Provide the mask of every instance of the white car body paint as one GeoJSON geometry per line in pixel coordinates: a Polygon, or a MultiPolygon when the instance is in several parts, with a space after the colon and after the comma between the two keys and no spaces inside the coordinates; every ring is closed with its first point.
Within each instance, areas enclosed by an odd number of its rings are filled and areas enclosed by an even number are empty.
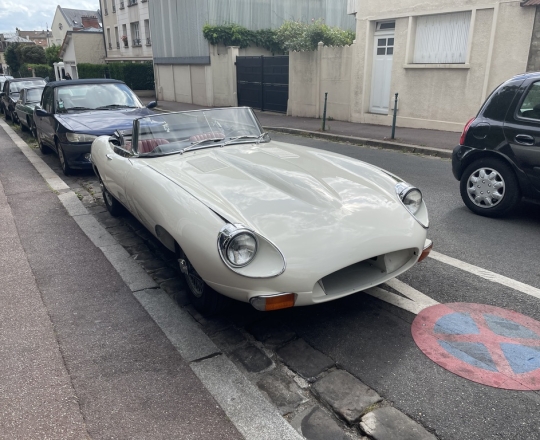
{"type": "MultiPolygon", "coordinates": [[[[426,241],[426,231],[402,204],[395,192],[396,179],[384,171],[363,162],[330,152],[281,142],[237,144],[160,157],[123,157],[115,153],[108,136],[97,138],[92,147],[92,160],[109,191],[158,238],[173,251],[173,244],[155,231],[157,226],[167,231],[181,247],[201,277],[215,290],[227,296],[246,302],[255,296],[287,292],[297,293],[296,306],[315,304],[339,298],[380,284],[406,271],[416,263],[426,241]],[[267,277],[280,262],[272,246],[263,246],[242,274],[235,273],[225,265],[218,254],[217,241],[219,231],[227,222],[245,225],[261,238],[271,241],[284,255],[286,267],[282,275],[267,277]],[[384,262],[375,263],[326,279],[331,285],[331,295],[324,291],[319,280],[342,269],[377,256],[386,255],[384,262]]],[[[427,222],[427,211],[424,204],[421,210],[427,222]]]]}

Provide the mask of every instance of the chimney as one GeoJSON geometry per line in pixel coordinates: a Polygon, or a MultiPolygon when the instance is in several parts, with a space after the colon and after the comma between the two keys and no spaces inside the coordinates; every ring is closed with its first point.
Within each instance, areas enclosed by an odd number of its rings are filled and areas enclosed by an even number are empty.
{"type": "Polygon", "coordinates": [[[85,28],[95,28],[100,29],[100,26],[98,20],[96,16],[83,16],[81,17],[82,21],[82,27],[85,28]]]}

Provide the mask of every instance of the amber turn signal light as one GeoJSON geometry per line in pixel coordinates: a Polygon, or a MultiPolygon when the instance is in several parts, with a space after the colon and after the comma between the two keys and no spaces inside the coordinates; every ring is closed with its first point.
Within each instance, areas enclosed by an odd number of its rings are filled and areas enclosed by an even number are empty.
{"type": "Polygon", "coordinates": [[[296,299],[296,294],[292,293],[283,293],[274,295],[260,296],[253,298],[250,301],[251,305],[256,309],[262,311],[272,311],[286,308],[290,308],[294,306],[296,299]]]}
{"type": "Polygon", "coordinates": [[[418,260],[418,262],[420,262],[426,258],[427,258],[433,247],[433,242],[430,240],[426,240],[430,242],[424,247],[424,248],[418,260]]]}

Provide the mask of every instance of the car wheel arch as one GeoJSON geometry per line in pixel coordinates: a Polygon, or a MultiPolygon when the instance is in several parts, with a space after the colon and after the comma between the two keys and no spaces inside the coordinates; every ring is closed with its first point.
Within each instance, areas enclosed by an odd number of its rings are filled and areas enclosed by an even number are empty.
{"type": "Polygon", "coordinates": [[[519,181],[519,170],[513,161],[509,159],[506,155],[496,151],[486,150],[471,150],[470,154],[466,155],[465,159],[461,161],[461,175],[459,176],[459,180],[463,177],[463,173],[470,164],[478,160],[489,158],[497,159],[502,161],[509,165],[518,179],[519,181]]]}
{"type": "Polygon", "coordinates": [[[170,251],[174,252],[178,252],[178,249],[182,250],[179,245],[172,235],[164,228],[160,225],[155,225],[155,233],[158,238],[170,251]]]}

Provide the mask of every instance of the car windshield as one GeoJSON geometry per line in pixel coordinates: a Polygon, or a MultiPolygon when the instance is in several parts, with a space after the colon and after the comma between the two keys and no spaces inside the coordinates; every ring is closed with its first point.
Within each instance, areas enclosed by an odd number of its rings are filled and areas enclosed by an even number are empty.
{"type": "Polygon", "coordinates": [[[34,87],[42,85],[46,85],[46,81],[42,79],[38,79],[40,80],[32,80],[20,81],[12,82],[9,87],[10,94],[13,93],[19,93],[22,89],[34,87]]]}
{"type": "Polygon", "coordinates": [[[34,88],[32,89],[28,89],[26,97],[26,102],[31,103],[33,103],[40,102],[43,91],[43,88],[34,88]]]}
{"type": "Polygon", "coordinates": [[[234,143],[249,142],[259,142],[269,140],[262,131],[258,121],[250,108],[227,108],[223,109],[213,109],[154,115],[141,118],[135,121],[137,145],[137,152],[141,156],[158,156],[186,152],[191,150],[204,148],[219,147],[234,143]]]}
{"type": "Polygon", "coordinates": [[[124,108],[142,108],[141,102],[131,89],[127,85],[120,83],[102,83],[98,84],[87,84],[63,85],[57,88],[57,95],[56,100],[58,112],[67,112],[71,110],[102,110],[124,108]]]}

